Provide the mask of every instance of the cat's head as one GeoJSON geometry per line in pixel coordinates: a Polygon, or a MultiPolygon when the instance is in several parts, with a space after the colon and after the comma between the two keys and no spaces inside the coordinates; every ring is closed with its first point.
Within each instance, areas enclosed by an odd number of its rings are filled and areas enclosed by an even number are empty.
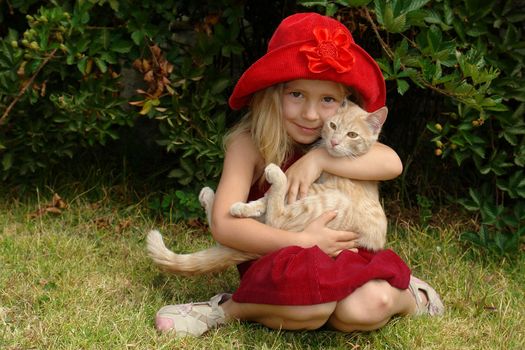
{"type": "Polygon", "coordinates": [[[366,153],[377,140],[382,127],[387,117],[388,109],[383,107],[373,112],[367,112],[354,103],[347,100],[340,108],[337,113],[325,122],[322,131],[322,138],[326,148],[331,155],[338,157],[346,156],[353,157],[357,157],[366,153]]]}

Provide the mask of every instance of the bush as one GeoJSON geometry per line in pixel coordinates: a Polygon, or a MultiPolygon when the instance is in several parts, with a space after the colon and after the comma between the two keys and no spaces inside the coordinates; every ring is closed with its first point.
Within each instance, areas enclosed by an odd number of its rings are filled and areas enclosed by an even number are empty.
{"type": "Polygon", "coordinates": [[[27,175],[67,157],[72,157],[79,149],[106,142],[117,137],[115,126],[132,125],[133,120],[121,106],[126,102],[119,97],[116,73],[109,65],[117,62],[119,55],[129,53],[131,45],[119,45],[109,46],[109,36],[104,29],[89,29],[89,6],[78,5],[69,12],[58,6],[47,8],[42,7],[35,13],[26,16],[28,25],[21,36],[14,28],[1,28],[8,32],[0,44],[0,83],[2,114],[0,118],[0,155],[2,163],[2,178],[27,175]]]}
{"type": "Polygon", "coordinates": [[[169,176],[176,179],[181,187],[194,194],[205,181],[216,182],[222,163],[222,136],[225,132],[227,115],[227,90],[232,84],[230,62],[242,52],[242,46],[237,43],[242,15],[242,6],[227,0],[211,4],[204,1],[124,2],[100,0],[96,1],[66,1],[62,2],[22,1],[2,5],[4,39],[0,45],[0,105],[3,111],[0,121],[0,143],[1,175],[4,180],[31,174],[79,154],[81,150],[106,143],[127,134],[139,118],[149,118],[158,125],[157,141],[175,160],[169,176]]]}

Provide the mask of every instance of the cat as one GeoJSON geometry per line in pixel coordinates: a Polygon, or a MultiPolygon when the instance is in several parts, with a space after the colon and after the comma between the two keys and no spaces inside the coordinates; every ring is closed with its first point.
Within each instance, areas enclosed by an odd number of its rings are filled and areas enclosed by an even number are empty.
{"type": "MultiPolygon", "coordinates": [[[[265,196],[255,201],[247,203],[240,202],[233,204],[230,210],[231,215],[237,217],[253,217],[274,227],[297,232],[302,231],[309,222],[327,211],[338,210],[338,215],[326,225],[332,229],[359,232],[358,246],[373,251],[383,249],[386,242],[387,218],[379,200],[378,183],[373,181],[352,180],[327,173],[323,173],[318,181],[312,184],[306,197],[291,204],[286,204],[287,177],[276,164],[269,164],[265,169],[265,176],[271,186],[265,196]]],[[[324,123],[321,132],[321,141],[318,147],[326,147],[329,154],[335,157],[358,157],[368,152],[377,139],[388,112],[387,108],[383,107],[374,112],[367,112],[352,102],[346,101],[335,114],[324,123]]],[[[220,271],[242,262],[259,258],[260,254],[244,252],[220,245],[190,254],[176,254],[165,247],[161,234],[154,230],[149,232],[147,239],[147,248],[150,256],[159,267],[166,271],[181,275],[193,275],[220,271]]],[[[199,199],[206,212],[208,221],[211,222],[211,210],[214,198],[214,191],[206,186],[200,191],[199,199]]]]}

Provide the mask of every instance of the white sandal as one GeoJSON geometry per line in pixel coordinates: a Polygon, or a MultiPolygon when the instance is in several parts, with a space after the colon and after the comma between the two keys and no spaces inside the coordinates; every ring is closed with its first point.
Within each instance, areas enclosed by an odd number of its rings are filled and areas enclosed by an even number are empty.
{"type": "Polygon", "coordinates": [[[168,305],[163,307],[157,312],[155,321],[156,329],[162,332],[174,332],[177,337],[192,336],[199,336],[203,334],[207,331],[219,325],[226,323],[227,319],[222,308],[218,306],[227,300],[231,298],[231,294],[223,293],[214,296],[207,302],[172,305],[168,305]]]}
{"type": "Polygon", "coordinates": [[[423,281],[411,275],[410,279],[409,288],[415,299],[416,303],[416,311],[415,315],[426,315],[435,316],[444,314],[445,307],[438,294],[430,285],[423,281]],[[428,302],[424,303],[420,295],[419,291],[423,292],[427,295],[428,302]]]}

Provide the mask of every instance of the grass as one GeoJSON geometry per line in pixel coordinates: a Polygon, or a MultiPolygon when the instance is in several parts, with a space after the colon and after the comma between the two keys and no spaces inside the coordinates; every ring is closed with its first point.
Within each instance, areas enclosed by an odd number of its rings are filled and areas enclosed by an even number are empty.
{"type": "Polygon", "coordinates": [[[428,281],[441,293],[447,308],[446,316],[438,318],[397,318],[378,331],[346,334],[325,330],[310,332],[273,331],[256,324],[235,322],[215,330],[200,338],[177,339],[156,333],[153,324],[154,313],[164,304],[206,300],[218,292],[234,290],[238,280],[234,269],[215,275],[190,278],[165,275],[152,265],[145,252],[145,232],[154,227],[162,230],[173,250],[190,251],[213,244],[209,235],[200,228],[153,221],[148,215],[143,202],[132,198],[126,190],[110,187],[79,193],[70,190],[65,199],[69,206],[59,214],[48,213],[34,217],[30,216],[50,200],[53,191],[47,190],[18,201],[7,195],[0,201],[0,349],[10,350],[21,349],[518,349],[525,348],[525,258],[522,254],[511,261],[491,258],[461,246],[457,239],[462,223],[453,221],[423,230],[415,225],[397,222],[390,235],[390,246],[408,262],[417,276],[428,281]]]}

